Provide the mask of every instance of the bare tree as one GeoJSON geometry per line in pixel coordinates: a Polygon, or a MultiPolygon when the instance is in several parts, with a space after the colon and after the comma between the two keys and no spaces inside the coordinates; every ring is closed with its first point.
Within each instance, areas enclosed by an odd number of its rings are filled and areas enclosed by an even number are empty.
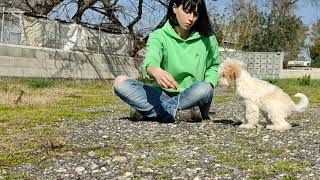
{"type": "Polygon", "coordinates": [[[76,0],[76,2],[78,6],[77,12],[75,14],[72,18],[72,20],[78,24],[81,22],[81,19],[84,12],[95,4],[98,0],[76,0]]]}
{"type": "Polygon", "coordinates": [[[271,5],[271,9],[272,13],[276,16],[288,16],[293,14],[293,10],[295,9],[296,5],[296,3],[300,0],[269,0],[271,5]]]}
{"type": "Polygon", "coordinates": [[[64,1],[62,0],[8,0],[0,0],[0,3],[10,7],[15,7],[27,12],[25,13],[27,13],[38,16],[45,16],[55,7],[62,2],[64,1]]]}
{"type": "Polygon", "coordinates": [[[239,50],[243,48],[248,42],[252,36],[257,23],[257,18],[258,10],[257,6],[256,1],[252,0],[232,0],[228,10],[230,14],[223,18],[219,23],[222,35],[220,45],[226,49],[229,48],[233,48],[239,50]]]}

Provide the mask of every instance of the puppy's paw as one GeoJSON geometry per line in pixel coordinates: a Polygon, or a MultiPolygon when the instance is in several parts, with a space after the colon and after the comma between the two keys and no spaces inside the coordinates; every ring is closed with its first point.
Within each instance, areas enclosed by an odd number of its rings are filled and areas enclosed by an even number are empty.
{"type": "Polygon", "coordinates": [[[290,124],[287,124],[283,125],[267,125],[266,128],[271,130],[284,131],[285,131],[291,128],[290,124]]]}
{"type": "Polygon", "coordinates": [[[241,128],[250,129],[254,129],[257,127],[255,125],[251,124],[242,124],[238,127],[241,128]]]}

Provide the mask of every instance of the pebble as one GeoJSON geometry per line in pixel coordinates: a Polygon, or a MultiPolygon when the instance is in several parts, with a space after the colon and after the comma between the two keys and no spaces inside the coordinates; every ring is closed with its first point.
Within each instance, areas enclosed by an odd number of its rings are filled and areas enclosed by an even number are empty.
{"type": "Polygon", "coordinates": [[[76,167],[75,170],[78,174],[80,174],[85,171],[85,167],[76,167]]]}
{"type": "Polygon", "coordinates": [[[96,154],[94,151],[90,151],[88,154],[88,156],[93,157],[97,156],[96,155],[96,154]]]}

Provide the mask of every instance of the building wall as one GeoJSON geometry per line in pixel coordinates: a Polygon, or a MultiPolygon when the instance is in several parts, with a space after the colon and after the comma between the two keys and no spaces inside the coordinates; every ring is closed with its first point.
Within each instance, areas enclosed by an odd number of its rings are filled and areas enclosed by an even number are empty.
{"type": "Polygon", "coordinates": [[[117,75],[124,74],[131,76],[129,77],[137,78],[141,77],[141,60],[130,58],[126,56],[112,55],[107,55],[83,52],[59,50],[48,48],[41,48],[16,45],[0,44],[0,76],[11,77],[28,77],[57,78],[80,79],[114,79],[117,75]]]}

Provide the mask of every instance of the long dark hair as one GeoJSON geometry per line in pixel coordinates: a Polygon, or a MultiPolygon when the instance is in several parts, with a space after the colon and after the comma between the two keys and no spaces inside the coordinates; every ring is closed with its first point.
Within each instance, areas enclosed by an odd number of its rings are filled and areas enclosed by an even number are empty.
{"type": "Polygon", "coordinates": [[[170,23],[173,27],[179,25],[175,14],[173,11],[173,6],[175,3],[178,8],[181,4],[183,6],[183,10],[185,10],[189,12],[195,12],[197,8],[199,16],[199,18],[198,19],[192,28],[192,30],[197,31],[202,35],[208,37],[212,35],[213,35],[213,31],[208,15],[205,2],[204,0],[171,0],[168,7],[167,16],[167,20],[168,18],[170,23]]]}

